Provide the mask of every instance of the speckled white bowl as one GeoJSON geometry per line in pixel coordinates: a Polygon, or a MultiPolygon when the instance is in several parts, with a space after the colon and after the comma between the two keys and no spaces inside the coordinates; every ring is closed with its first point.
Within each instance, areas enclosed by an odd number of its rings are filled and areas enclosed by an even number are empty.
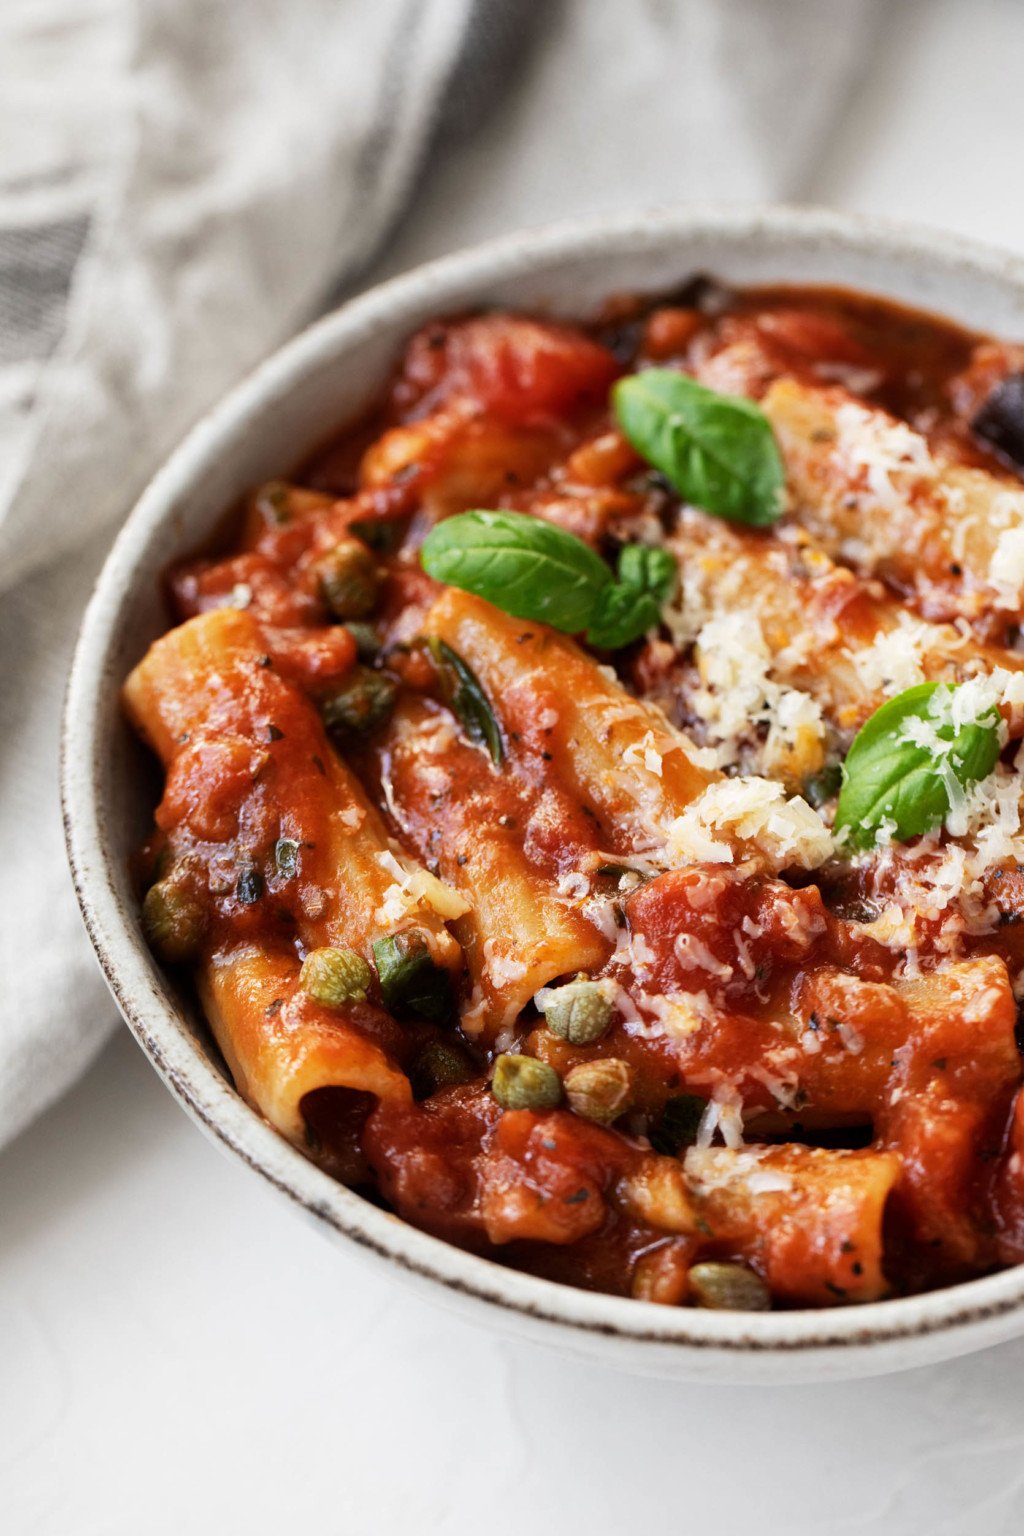
{"type": "Polygon", "coordinates": [[[668,289],[699,270],[741,283],[776,281],[849,285],[913,303],[1015,339],[1024,338],[1024,262],[955,239],[818,211],[690,209],[660,211],[521,233],[437,262],[374,289],[317,323],[265,363],[202,420],[151,483],[116,540],[86,614],[69,684],[63,748],[63,790],[69,857],[83,915],[105,975],[129,1026],[178,1101],[219,1145],[245,1162],[346,1248],[489,1325],[634,1371],[690,1379],[776,1382],[861,1376],[929,1363],[1024,1333],[1024,1267],[919,1297],[843,1309],[750,1315],[672,1309],[570,1289],[476,1258],[414,1229],[334,1182],[270,1129],[235,1093],[202,1025],[152,959],[140,934],[127,860],[149,826],[156,780],[118,712],[118,691],[125,674],[167,622],[159,596],[159,574],[171,560],[193,549],[246,487],[287,470],[374,396],[410,331],[435,315],[486,302],[583,317],[611,292],[668,289]]]}

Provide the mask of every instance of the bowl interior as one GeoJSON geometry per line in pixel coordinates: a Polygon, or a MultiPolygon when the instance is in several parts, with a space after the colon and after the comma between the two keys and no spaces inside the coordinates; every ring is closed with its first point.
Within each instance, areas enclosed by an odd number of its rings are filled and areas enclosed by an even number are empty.
{"type": "Polygon", "coordinates": [[[87,615],[69,687],[64,753],[65,802],[71,862],[88,927],[123,1013],[176,1094],[209,1131],[327,1225],[404,1269],[483,1305],[499,1304],[501,1325],[551,1335],[635,1368],[737,1379],[846,1375],[919,1363],[1007,1335],[1024,1326],[1024,1272],[1010,1272],[936,1294],[840,1312],[772,1314],[751,1320],[682,1312],[568,1290],[463,1254],[406,1226],[338,1186],[275,1135],[237,1099],[193,1002],[156,969],[139,935],[129,875],[129,856],[147,834],[157,791],[155,771],[121,718],[117,693],[126,673],[167,624],[160,577],[169,563],[200,546],[241,493],[263,479],[280,476],[363,409],[383,384],[410,330],[437,314],[480,305],[518,306],[559,316],[585,317],[613,292],[669,290],[702,270],[737,283],[787,282],[848,285],[911,303],[1006,337],[1024,337],[1024,279],[1016,262],[957,242],[823,215],[778,212],[669,212],[518,236],[438,263],[382,286],[329,317],[266,363],[197,427],[156,478],[127,522],[105,567],[87,615]]]}

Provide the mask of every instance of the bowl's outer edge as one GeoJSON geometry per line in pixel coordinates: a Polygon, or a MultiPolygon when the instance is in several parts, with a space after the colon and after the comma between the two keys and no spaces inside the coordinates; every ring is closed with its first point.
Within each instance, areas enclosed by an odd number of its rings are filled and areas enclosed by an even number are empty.
{"type": "Polygon", "coordinates": [[[115,541],[85,615],[68,683],[62,742],[62,790],[69,861],[83,917],[106,979],[130,1028],[179,1102],[221,1147],[238,1156],[330,1233],[352,1240],[366,1256],[494,1325],[638,1372],[717,1381],[817,1380],[869,1374],[920,1365],[995,1343],[1024,1330],[1024,1267],[934,1293],[846,1310],[740,1316],[668,1309],[554,1285],[452,1248],[363,1201],[307,1161],[245,1105],[196,1044],[180,1006],[148,955],[128,900],[110,819],[121,809],[104,803],[120,681],[142,646],[125,627],[140,565],[164,563],[188,507],[211,485],[225,506],[244,486],[224,454],[238,455],[261,415],[284,414],[309,382],[359,345],[387,352],[403,334],[433,314],[488,300],[543,302],[571,272],[570,292],[556,308],[584,307],[617,286],[659,287],[703,265],[747,280],[840,281],[904,298],[986,328],[1024,336],[1024,262],[961,239],[817,210],[694,208],[664,209],[613,219],[577,221],[511,236],[439,261],[381,285],[321,320],[260,366],[197,425],[149,485],[115,541]]]}

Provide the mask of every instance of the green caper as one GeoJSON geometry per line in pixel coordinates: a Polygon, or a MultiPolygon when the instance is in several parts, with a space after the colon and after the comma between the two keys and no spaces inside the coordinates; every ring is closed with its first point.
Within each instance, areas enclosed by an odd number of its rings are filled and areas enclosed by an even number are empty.
{"type": "Polygon", "coordinates": [[[618,1058],[605,1058],[589,1062],[581,1063],[570,1069],[563,1082],[570,1109],[582,1117],[600,1124],[610,1124],[633,1105],[633,1071],[627,1062],[618,1058]]]}
{"type": "Polygon", "coordinates": [[[416,1056],[410,1071],[410,1077],[416,1099],[426,1098],[444,1088],[468,1082],[475,1074],[475,1070],[466,1053],[456,1045],[442,1040],[432,1040],[427,1043],[416,1056]]]}
{"type": "Polygon", "coordinates": [[[206,913],[200,901],[177,881],[167,877],[153,885],[145,895],[142,911],[142,926],[148,943],[166,964],[183,964],[195,958],[206,927],[206,913]]]}
{"type": "Polygon", "coordinates": [[[396,684],[384,674],[362,666],[357,666],[337,691],[321,701],[321,711],[325,726],[330,732],[343,736],[367,734],[385,722],[393,712],[397,695],[396,684]]]}
{"type": "Polygon", "coordinates": [[[556,1107],[562,1099],[562,1084],[558,1074],[552,1067],[532,1057],[520,1055],[501,1054],[496,1059],[491,1086],[492,1095],[504,1109],[524,1109],[538,1111],[556,1107]]]}
{"type": "Polygon", "coordinates": [[[374,941],[373,951],[385,1008],[394,1013],[413,1012],[434,1022],[443,1023],[450,1019],[455,1010],[450,977],[433,959],[426,936],[420,930],[412,929],[374,941]]]}
{"type": "Polygon", "coordinates": [[[349,526],[351,534],[357,537],[375,552],[385,554],[394,553],[400,544],[403,534],[403,526],[395,521],[373,520],[361,520],[352,522],[349,526]]]}
{"type": "Polygon", "coordinates": [[[354,639],[359,660],[366,662],[372,661],[381,653],[381,642],[376,631],[372,625],[366,622],[352,621],[345,626],[354,639]]]}
{"type": "Polygon", "coordinates": [[[323,947],[309,952],[304,959],[300,973],[300,984],[316,1001],[327,1007],[339,1008],[350,1002],[366,1001],[367,989],[372,979],[372,971],[367,962],[353,950],[347,948],[323,947]]]}
{"type": "Polygon", "coordinates": [[[355,539],[347,539],[320,557],[316,564],[316,572],[320,594],[325,604],[336,618],[343,620],[366,618],[376,606],[380,589],[380,577],[373,556],[366,545],[355,539]]]}
{"type": "Polygon", "coordinates": [[[717,1310],[765,1311],[771,1309],[771,1297],[767,1286],[754,1272],[741,1263],[705,1261],[694,1265],[689,1272],[689,1287],[692,1298],[697,1306],[717,1310]]]}
{"type": "Polygon", "coordinates": [[[613,1009],[602,985],[581,976],[550,992],[546,1000],[540,1005],[548,1028],[557,1035],[575,1045],[585,1045],[597,1041],[607,1033],[613,1016],[613,1009]]]}

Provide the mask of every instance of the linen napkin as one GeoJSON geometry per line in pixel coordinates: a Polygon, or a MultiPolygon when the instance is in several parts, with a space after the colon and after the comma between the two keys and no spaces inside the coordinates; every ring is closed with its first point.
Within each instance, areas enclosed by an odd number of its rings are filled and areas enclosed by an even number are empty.
{"type": "Polygon", "coordinates": [[[0,572],[0,1066],[0,1145],[68,1086],[96,1053],[116,1018],[83,933],[65,867],[57,791],[58,719],[74,631],[111,535],[156,467],[192,421],[248,368],[358,280],[405,208],[414,205],[390,263],[556,214],[689,198],[797,197],[870,52],[877,0],[462,0],[8,0],[0,12],[0,572]],[[426,178],[426,222],[415,211],[417,186],[426,178]]]}

